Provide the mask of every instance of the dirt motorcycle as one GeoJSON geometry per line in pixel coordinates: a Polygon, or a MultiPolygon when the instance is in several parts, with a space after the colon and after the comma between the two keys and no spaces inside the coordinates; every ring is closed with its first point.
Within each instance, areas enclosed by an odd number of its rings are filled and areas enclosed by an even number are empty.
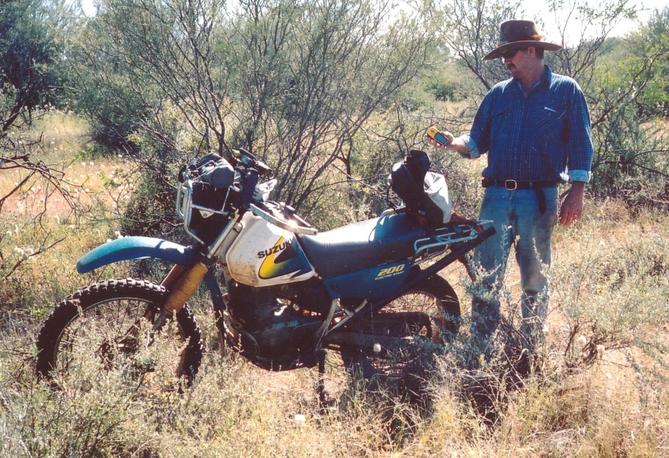
{"type": "Polygon", "coordinates": [[[320,233],[288,205],[272,201],[268,197],[275,184],[271,169],[251,154],[241,149],[239,158],[228,161],[213,153],[180,171],[176,208],[184,229],[194,243],[188,246],[150,237],[122,237],[95,248],[78,261],[77,270],[82,274],[119,261],[149,259],[167,262],[173,266],[159,284],[137,279],[107,280],[90,285],[65,298],[46,319],[37,339],[37,373],[56,383],[66,383],[86,370],[94,374],[117,369],[123,377],[193,381],[203,358],[203,335],[187,303],[203,283],[209,289],[221,345],[238,352],[260,368],[275,371],[317,366],[323,373],[326,350],[339,352],[348,371],[360,371],[366,378],[382,373],[406,373],[425,348],[441,348],[457,333],[460,317],[459,301],[451,285],[437,273],[495,233],[478,222],[455,222],[427,224],[406,208],[386,211],[381,216],[320,233]]]}

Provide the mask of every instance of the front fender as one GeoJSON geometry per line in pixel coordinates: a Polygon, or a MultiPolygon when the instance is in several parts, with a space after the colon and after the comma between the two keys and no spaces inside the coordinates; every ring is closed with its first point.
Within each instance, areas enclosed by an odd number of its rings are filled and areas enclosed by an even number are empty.
{"type": "Polygon", "coordinates": [[[156,238],[132,236],[134,237],[122,237],[106,243],[90,251],[78,261],[76,268],[79,273],[86,273],[103,266],[120,261],[153,258],[176,264],[185,265],[190,263],[195,259],[197,252],[191,247],[185,247],[179,244],[156,238]]]}

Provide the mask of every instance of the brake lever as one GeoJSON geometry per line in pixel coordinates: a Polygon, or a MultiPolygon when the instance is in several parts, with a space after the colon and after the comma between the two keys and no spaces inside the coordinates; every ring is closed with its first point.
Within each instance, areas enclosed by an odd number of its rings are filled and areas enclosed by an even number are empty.
{"type": "Polygon", "coordinates": [[[273,171],[270,167],[261,161],[256,161],[255,166],[258,170],[259,173],[264,176],[271,176],[273,171]]]}
{"type": "Polygon", "coordinates": [[[188,169],[188,165],[184,164],[180,169],[177,176],[178,180],[179,183],[183,183],[188,177],[188,172],[187,174],[188,169]]]}

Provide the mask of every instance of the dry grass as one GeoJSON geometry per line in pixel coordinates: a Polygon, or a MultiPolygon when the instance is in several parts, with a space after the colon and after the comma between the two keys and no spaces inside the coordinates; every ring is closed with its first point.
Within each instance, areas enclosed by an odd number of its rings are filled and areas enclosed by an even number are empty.
{"type": "MultiPolygon", "coordinates": [[[[464,371],[455,367],[455,358],[447,357],[434,388],[434,406],[428,416],[385,395],[366,392],[335,367],[328,376],[331,386],[349,385],[339,392],[339,401],[333,409],[323,413],[316,402],[314,370],[272,375],[237,359],[225,359],[218,356],[211,316],[202,303],[198,313],[210,348],[195,387],[183,395],[167,392],[150,394],[131,388],[112,373],[98,375],[98,384],[93,389],[54,394],[34,378],[30,364],[31,337],[36,331],[36,322],[28,322],[21,332],[5,331],[0,352],[0,439],[2,455],[39,455],[236,456],[250,454],[261,456],[604,456],[662,456],[669,448],[669,398],[666,379],[666,353],[645,354],[628,335],[657,343],[667,342],[666,268],[653,284],[642,266],[659,245],[658,257],[668,256],[660,244],[667,239],[668,217],[646,214],[632,222],[614,202],[591,208],[590,216],[577,228],[559,231],[556,238],[558,257],[553,275],[554,281],[581,281],[583,287],[577,303],[568,291],[553,295],[548,355],[543,375],[528,378],[520,389],[500,383],[494,425],[484,422],[471,398],[460,389],[464,371]],[[564,356],[566,341],[575,320],[602,316],[602,322],[576,336],[578,354],[598,332],[607,332],[626,348],[604,347],[592,363],[567,368],[564,356]],[[618,292],[642,284],[651,296],[641,302],[620,303],[633,310],[624,311],[614,304],[618,292]],[[633,266],[614,288],[589,290],[591,280],[602,283],[600,273],[610,275],[612,266],[633,266]],[[577,275],[586,259],[589,275],[577,275]]],[[[491,365],[486,375],[503,381],[504,375],[491,365]]],[[[74,275],[60,280],[72,286],[78,281],[74,275]]],[[[39,268],[29,273],[35,278],[46,278],[39,268]]]]}
{"type": "Polygon", "coordinates": [[[61,162],[64,166],[72,156],[88,145],[91,140],[89,126],[85,120],[73,115],[54,110],[43,113],[38,118],[32,127],[29,137],[34,140],[40,140],[41,148],[41,159],[47,160],[54,163],[61,162]]]}
{"type": "MultiPolygon", "coordinates": [[[[44,180],[34,179],[6,201],[3,213],[24,218],[35,217],[46,212],[53,218],[64,218],[72,216],[76,211],[88,213],[96,209],[103,209],[111,214],[116,214],[127,203],[132,191],[132,186],[129,180],[135,168],[131,163],[122,159],[97,159],[95,160],[74,160],[62,170],[62,188],[65,193],[55,192],[52,186],[45,185],[44,180]]],[[[23,170],[16,170],[0,177],[0,195],[4,195],[25,177],[30,172],[23,170]]]]}
{"type": "MultiPolygon", "coordinates": [[[[29,133],[26,140],[40,140],[38,144],[31,148],[32,161],[39,161],[49,166],[57,175],[61,176],[62,193],[57,191],[42,179],[36,177],[28,182],[4,204],[3,215],[17,216],[23,218],[35,217],[45,212],[51,217],[65,218],[74,214],[73,202],[79,211],[89,212],[93,209],[101,207],[113,214],[126,203],[132,191],[130,180],[135,168],[131,163],[121,157],[113,158],[94,158],[86,152],[90,145],[89,125],[80,118],[56,111],[52,111],[43,114],[36,122],[29,133]]],[[[15,169],[3,172],[0,176],[0,196],[4,196],[27,176],[30,171],[23,169],[15,169]]]]}
{"type": "MultiPolygon", "coordinates": [[[[509,383],[509,373],[492,363],[477,374],[458,367],[467,332],[444,359],[433,383],[433,404],[427,413],[382,392],[371,392],[343,371],[334,357],[325,382],[338,401],[330,410],[321,411],[315,396],[315,370],[278,374],[265,372],[240,359],[219,356],[212,315],[203,297],[194,304],[208,350],[195,386],[184,393],[141,389],[115,371],[95,373],[95,385],[54,392],[35,378],[33,369],[34,337],[49,306],[78,287],[102,277],[126,276],[129,266],[119,265],[84,279],[73,271],[77,257],[114,234],[113,222],[59,217],[57,206],[43,224],[53,237],[64,241],[42,255],[30,257],[0,289],[0,456],[513,456],[665,456],[669,454],[669,404],[667,347],[669,343],[669,215],[638,211],[634,216],[618,202],[589,202],[585,219],[574,228],[558,228],[555,237],[555,261],[551,276],[553,292],[545,361],[541,375],[535,374],[518,383],[509,383]],[[496,396],[488,407],[495,413],[486,422],[475,399],[463,388],[463,381],[474,376],[483,376],[496,396]]],[[[23,255],[10,246],[13,256],[23,256],[35,246],[36,234],[28,211],[3,214],[3,243],[22,249],[23,255]]],[[[106,168],[123,167],[119,160],[85,162],[80,159],[70,164],[66,173],[85,179],[106,168]]],[[[453,266],[444,274],[456,285],[465,313],[469,305],[466,293],[468,282],[461,266],[453,266]]],[[[509,270],[510,301],[505,312],[512,313],[519,295],[517,270],[509,270]]],[[[91,190],[104,191],[106,177],[88,178],[91,190]]],[[[102,201],[99,209],[108,209],[110,201],[102,201]]]]}

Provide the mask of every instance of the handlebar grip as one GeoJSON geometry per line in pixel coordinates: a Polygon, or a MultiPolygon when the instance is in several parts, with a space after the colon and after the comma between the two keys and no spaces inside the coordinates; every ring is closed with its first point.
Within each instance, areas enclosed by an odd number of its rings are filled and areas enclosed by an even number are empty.
{"type": "Polygon", "coordinates": [[[272,174],[273,170],[266,164],[258,159],[255,155],[243,148],[239,148],[239,152],[241,157],[241,160],[246,166],[251,167],[256,169],[260,175],[268,176],[272,174]]]}

